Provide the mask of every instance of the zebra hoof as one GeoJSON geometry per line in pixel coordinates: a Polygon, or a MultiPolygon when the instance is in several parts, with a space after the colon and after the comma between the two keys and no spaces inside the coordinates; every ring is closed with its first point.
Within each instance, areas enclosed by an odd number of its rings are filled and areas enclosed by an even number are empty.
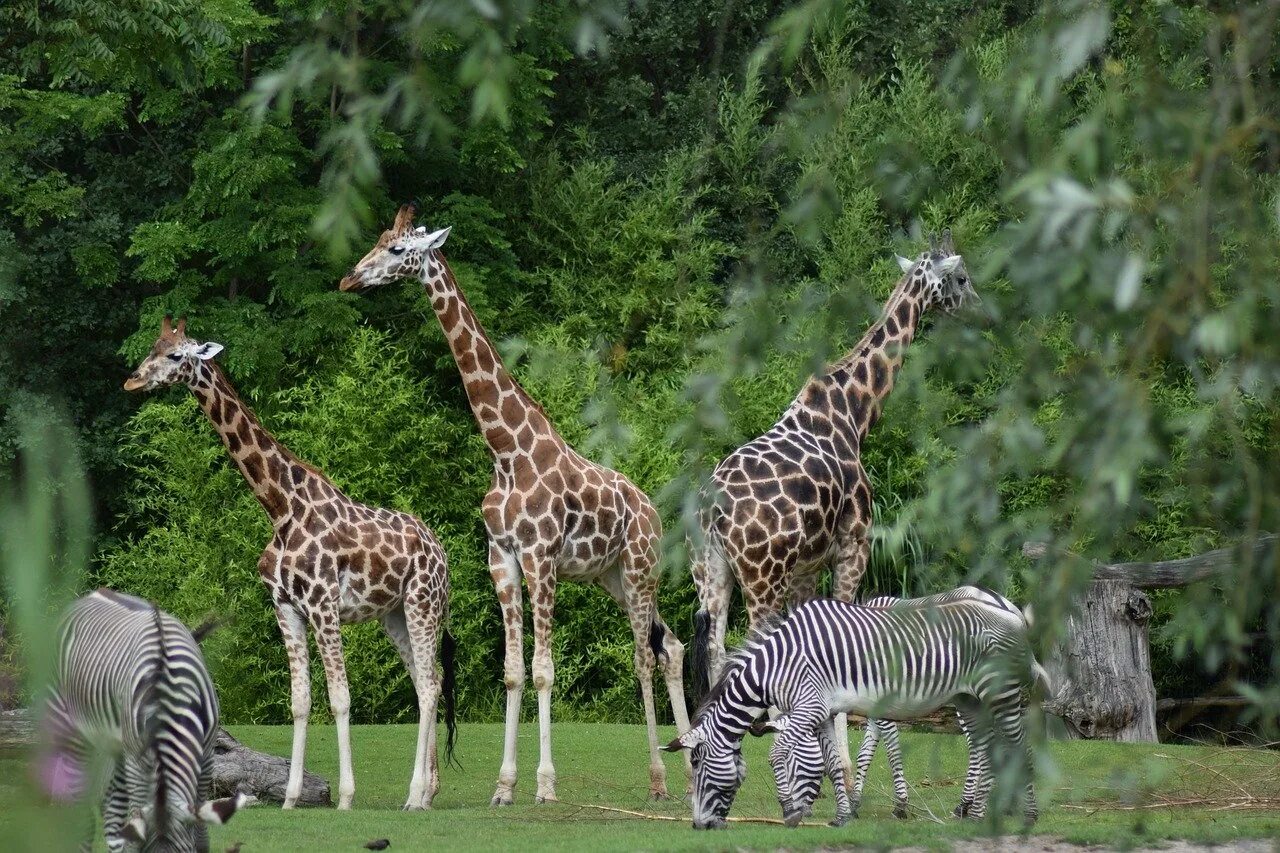
{"type": "Polygon", "coordinates": [[[909,812],[908,807],[904,804],[895,805],[892,813],[895,818],[902,819],[907,819],[909,816],[909,812]]]}
{"type": "Polygon", "coordinates": [[[848,822],[856,816],[852,815],[847,816],[836,816],[833,820],[829,821],[827,825],[833,828],[837,828],[845,826],[848,822]]]}
{"type": "Polygon", "coordinates": [[[783,820],[785,825],[790,828],[795,828],[801,823],[805,815],[803,809],[797,809],[784,812],[783,820]]]}
{"type": "Polygon", "coordinates": [[[971,809],[971,803],[963,801],[954,808],[952,815],[958,819],[964,819],[968,817],[971,809]]]}

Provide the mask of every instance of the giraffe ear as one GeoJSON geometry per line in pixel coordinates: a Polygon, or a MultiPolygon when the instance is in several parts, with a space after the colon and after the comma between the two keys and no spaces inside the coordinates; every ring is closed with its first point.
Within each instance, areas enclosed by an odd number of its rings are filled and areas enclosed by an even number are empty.
{"type": "Polygon", "coordinates": [[[211,341],[200,344],[196,349],[194,353],[196,357],[202,360],[209,360],[213,358],[224,349],[223,345],[211,341]]]}
{"type": "Polygon", "coordinates": [[[451,231],[451,226],[428,234],[420,238],[421,244],[424,249],[429,250],[437,249],[444,245],[451,231]]]}
{"type": "Polygon", "coordinates": [[[915,262],[899,255],[895,255],[896,260],[903,273],[909,272],[915,262]]]}
{"type": "Polygon", "coordinates": [[[960,255],[953,254],[940,261],[937,266],[939,274],[945,276],[952,274],[959,266],[962,260],[960,255]]]}

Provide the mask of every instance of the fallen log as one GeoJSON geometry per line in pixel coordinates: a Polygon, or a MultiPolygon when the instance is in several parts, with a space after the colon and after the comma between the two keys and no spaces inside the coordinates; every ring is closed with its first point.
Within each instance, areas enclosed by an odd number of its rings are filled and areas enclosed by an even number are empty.
{"type": "MultiPolygon", "coordinates": [[[[245,746],[224,729],[219,727],[215,744],[212,772],[212,797],[223,797],[242,792],[255,797],[260,801],[283,802],[289,771],[290,759],[257,751],[245,746]]],[[[35,747],[38,738],[37,727],[29,712],[25,710],[0,712],[0,749],[9,750],[35,747]]],[[[332,806],[329,782],[319,775],[304,770],[302,791],[298,801],[298,805],[317,806],[332,806]]]]}

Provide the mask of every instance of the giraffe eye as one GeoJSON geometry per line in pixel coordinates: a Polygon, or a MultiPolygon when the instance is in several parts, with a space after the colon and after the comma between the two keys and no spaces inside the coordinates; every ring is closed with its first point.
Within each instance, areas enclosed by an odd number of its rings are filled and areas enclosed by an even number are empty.
{"type": "Polygon", "coordinates": [[[172,361],[176,362],[181,361],[182,357],[181,355],[175,352],[176,353],[170,353],[167,357],[172,361]]]}
{"type": "Polygon", "coordinates": [[[391,254],[399,256],[405,252],[405,246],[392,246],[389,250],[391,254]]]}

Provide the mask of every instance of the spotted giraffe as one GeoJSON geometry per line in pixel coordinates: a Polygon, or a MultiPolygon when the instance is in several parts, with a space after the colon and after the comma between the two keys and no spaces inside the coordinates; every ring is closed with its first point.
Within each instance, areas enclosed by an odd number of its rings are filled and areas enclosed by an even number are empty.
{"type": "MultiPolygon", "coordinates": [[[[878,319],[850,352],[821,375],[812,377],[773,427],[720,461],[701,497],[700,541],[689,544],[700,607],[695,617],[694,670],[697,692],[703,696],[723,667],[729,601],[735,579],[741,589],[751,626],[781,609],[789,593],[799,601],[813,596],[822,567],[832,566],[834,597],[851,603],[867,565],[872,508],[872,485],[859,459],[862,442],[879,417],[906,350],[924,313],[933,308],[954,312],[974,291],[948,231],[915,260],[896,258],[903,273],[878,319]]],[[[843,760],[850,770],[846,729],[839,726],[843,760]]]]}
{"type": "Polygon", "coordinates": [[[354,791],[349,725],[349,692],[339,625],[378,619],[401,656],[417,692],[420,717],[413,773],[405,809],[428,809],[439,787],[436,741],[437,703],[443,693],[450,756],[455,738],[454,640],[447,630],[449,584],[446,555],[431,531],[417,518],[407,513],[365,506],[348,498],[319,471],[299,459],[265,430],[213,359],[224,348],[219,343],[194,341],[185,334],[185,317],[175,327],[166,315],[154,347],[123,385],[127,391],[144,391],[181,382],[190,388],[273,524],[273,536],[257,565],[275,609],[290,667],[294,744],[283,808],[293,808],[301,792],[307,726],[311,703],[306,625],[310,624],[323,662],[339,745],[339,809],[351,809],[354,791]],[[443,683],[435,667],[438,644],[443,668],[443,683]]]}
{"type": "Polygon", "coordinates": [[[556,800],[550,736],[551,693],[554,677],[550,634],[557,580],[597,583],[625,610],[635,641],[635,666],[642,693],[650,752],[650,796],[667,797],[664,767],[659,753],[652,683],[655,661],[661,665],[678,730],[689,728],[682,683],[683,646],[657,613],[658,553],[662,522],[649,498],[624,475],[581,457],[558,433],[544,412],[507,370],[462,293],[441,250],[450,228],[433,232],[413,227],[414,207],[401,207],[392,226],[339,284],[343,291],[364,290],[407,278],[422,281],[459,368],[469,403],[494,461],[492,485],[481,506],[489,542],[488,562],[505,624],[504,678],[507,694],[504,754],[492,805],[512,804],[516,782],[516,738],[525,674],[522,643],[522,575],[528,590],[534,631],[533,682],[538,695],[540,750],[536,802],[556,800]]]}

